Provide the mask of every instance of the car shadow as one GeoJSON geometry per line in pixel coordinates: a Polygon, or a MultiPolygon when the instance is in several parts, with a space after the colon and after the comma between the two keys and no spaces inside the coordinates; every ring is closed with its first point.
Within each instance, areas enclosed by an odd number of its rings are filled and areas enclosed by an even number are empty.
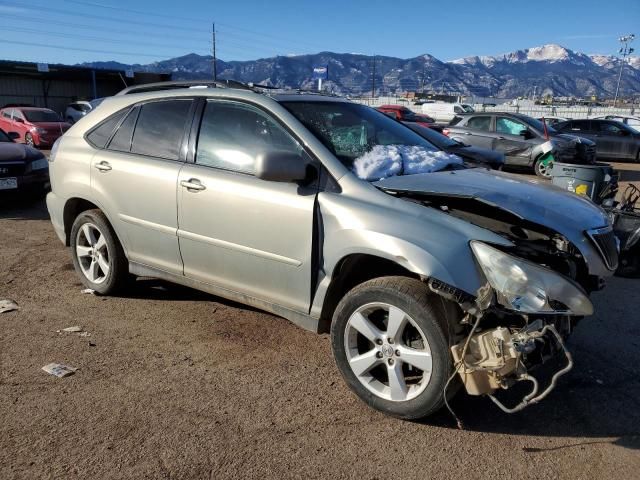
{"type": "Polygon", "coordinates": [[[0,219],[17,220],[46,220],[50,219],[43,196],[36,196],[17,193],[9,193],[5,192],[0,194],[0,219]]]}
{"type": "Polygon", "coordinates": [[[619,172],[619,181],[624,182],[631,182],[640,181],[640,170],[631,170],[620,168],[615,169],[619,172]]]}
{"type": "MultiPolygon", "coordinates": [[[[640,378],[636,366],[640,360],[640,334],[634,300],[640,281],[635,279],[611,278],[605,290],[593,295],[596,315],[583,319],[574,332],[567,346],[573,354],[574,369],[560,379],[554,391],[543,401],[514,414],[503,413],[488,397],[474,397],[463,394],[457,396],[449,404],[462,423],[464,429],[479,432],[568,438],[566,445],[552,449],[568,449],[596,443],[609,443],[640,451],[640,378]],[[570,441],[572,437],[585,438],[582,442],[570,441]]],[[[456,421],[445,408],[437,414],[424,420],[426,424],[457,429],[456,421]]],[[[527,391],[523,390],[502,392],[495,394],[506,404],[513,407],[527,391]]],[[[540,372],[531,372],[543,381],[550,376],[540,372]]],[[[546,450],[532,447],[524,450],[533,453],[546,450]]]]}
{"type": "Polygon", "coordinates": [[[160,279],[145,277],[138,277],[121,293],[117,296],[124,298],[163,301],[192,301],[213,302],[235,308],[251,311],[262,312],[261,310],[230,300],[185,286],[173,283],[160,279]]]}

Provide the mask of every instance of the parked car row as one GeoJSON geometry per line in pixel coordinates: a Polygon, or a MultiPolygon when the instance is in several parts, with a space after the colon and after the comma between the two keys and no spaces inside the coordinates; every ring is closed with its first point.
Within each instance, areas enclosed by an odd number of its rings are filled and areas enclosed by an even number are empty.
{"type": "Polygon", "coordinates": [[[32,193],[43,193],[49,182],[48,163],[43,153],[28,145],[19,144],[14,141],[19,135],[14,132],[8,133],[0,129],[0,193],[18,191],[32,193]]]}

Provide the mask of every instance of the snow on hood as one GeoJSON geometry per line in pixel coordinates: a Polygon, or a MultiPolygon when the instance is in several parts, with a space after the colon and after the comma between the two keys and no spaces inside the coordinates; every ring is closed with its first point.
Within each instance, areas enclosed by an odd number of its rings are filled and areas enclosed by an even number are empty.
{"type": "Polygon", "coordinates": [[[391,145],[376,145],[370,151],[359,157],[354,161],[353,170],[359,178],[369,181],[375,181],[398,175],[408,175],[424,173],[430,173],[442,170],[451,165],[463,165],[463,160],[458,156],[441,151],[432,151],[419,146],[391,145]]]}

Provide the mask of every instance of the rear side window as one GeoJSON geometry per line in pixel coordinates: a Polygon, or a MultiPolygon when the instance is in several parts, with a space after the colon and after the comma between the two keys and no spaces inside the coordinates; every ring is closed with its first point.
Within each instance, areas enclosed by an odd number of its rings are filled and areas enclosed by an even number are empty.
{"type": "Polygon", "coordinates": [[[572,120],[571,123],[570,128],[572,131],[576,131],[587,132],[591,130],[591,122],[588,120],[572,120]]]}
{"type": "Polygon", "coordinates": [[[178,160],[181,144],[192,103],[192,99],[177,99],[142,104],[133,136],[131,152],[144,155],[172,160],[178,160]]]}
{"type": "Polygon", "coordinates": [[[130,152],[131,147],[133,132],[135,126],[139,108],[136,107],[129,113],[116,132],[108,146],[108,149],[123,152],[130,152]]]}
{"type": "Polygon", "coordinates": [[[221,102],[209,101],[206,105],[200,129],[197,148],[196,163],[202,165],[239,172],[252,174],[255,170],[254,164],[256,155],[265,151],[278,150],[299,153],[303,150],[296,140],[277,123],[259,109],[248,105],[234,102],[221,102]]]}
{"type": "Polygon", "coordinates": [[[110,138],[115,128],[128,111],[128,108],[115,114],[108,118],[87,134],[87,139],[95,148],[104,148],[107,142],[110,138]]]}
{"type": "Polygon", "coordinates": [[[491,116],[480,116],[478,117],[473,117],[469,119],[465,126],[469,128],[479,130],[486,131],[490,131],[491,125],[491,116]]]}

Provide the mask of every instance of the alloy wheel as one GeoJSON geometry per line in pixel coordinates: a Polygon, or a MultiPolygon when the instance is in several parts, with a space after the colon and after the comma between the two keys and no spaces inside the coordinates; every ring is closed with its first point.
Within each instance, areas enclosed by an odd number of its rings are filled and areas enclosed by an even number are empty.
{"type": "Polygon", "coordinates": [[[110,258],[108,246],[104,235],[95,224],[89,223],[85,223],[78,231],[76,239],[76,255],[82,272],[89,281],[96,284],[104,282],[108,276],[110,271],[110,258]]]}
{"type": "Polygon", "coordinates": [[[25,140],[26,144],[33,147],[35,145],[34,142],[33,137],[31,134],[27,133],[25,136],[25,140]]]}
{"type": "Polygon", "coordinates": [[[431,379],[432,367],[432,358],[430,346],[424,333],[410,316],[400,308],[386,303],[371,303],[359,307],[350,317],[345,327],[344,343],[348,363],[352,371],[365,388],[375,395],[386,400],[397,401],[405,401],[413,399],[423,392],[431,379]]]}

